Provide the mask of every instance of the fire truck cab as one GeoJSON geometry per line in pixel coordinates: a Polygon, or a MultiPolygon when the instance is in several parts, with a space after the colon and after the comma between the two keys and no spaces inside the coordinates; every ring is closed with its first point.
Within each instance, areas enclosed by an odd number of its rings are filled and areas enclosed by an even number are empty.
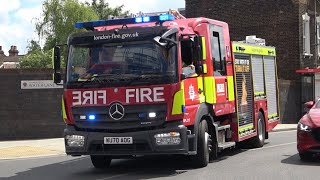
{"type": "MultiPolygon", "coordinates": [[[[189,155],[197,167],[204,167],[224,149],[235,147],[236,143],[241,141],[254,147],[262,147],[269,131],[273,129],[279,122],[279,111],[276,66],[276,52],[274,47],[265,46],[263,40],[250,36],[246,41],[238,42],[230,42],[228,23],[205,18],[186,18],[169,14],[160,15],[76,23],[76,28],[84,28],[90,31],[70,35],[68,41],[68,53],[65,77],[65,88],[62,100],[62,112],[66,126],[64,133],[66,153],[73,156],[90,155],[93,165],[97,168],[104,168],[109,166],[112,159],[138,155],[180,154],[189,155]]],[[[60,69],[60,49],[57,45],[54,50],[54,82],[59,84],[61,80],[60,69]]]]}

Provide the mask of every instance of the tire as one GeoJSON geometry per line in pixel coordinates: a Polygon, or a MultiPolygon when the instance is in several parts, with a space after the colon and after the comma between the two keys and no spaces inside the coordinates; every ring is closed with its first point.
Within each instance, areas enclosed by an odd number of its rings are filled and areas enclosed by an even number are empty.
{"type": "Polygon", "coordinates": [[[265,131],[266,133],[265,127],[265,123],[263,114],[260,112],[258,113],[257,132],[257,136],[252,139],[253,140],[252,142],[252,146],[255,148],[260,148],[264,146],[265,140],[265,131]]]}
{"type": "Polygon", "coordinates": [[[98,155],[91,155],[90,158],[91,156],[91,161],[93,165],[96,169],[104,169],[110,167],[111,161],[113,159],[108,156],[98,155]]]}
{"type": "Polygon", "coordinates": [[[211,147],[212,147],[211,142],[212,142],[211,137],[209,134],[209,130],[208,125],[206,120],[202,120],[199,125],[197,140],[197,153],[194,157],[193,162],[194,166],[199,168],[204,167],[206,167],[208,164],[210,159],[211,147]]]}
{"type": "Polygon", "coordinates": [[[311,161],[312,159],[312,155],[313,157],[312,153],[307,152],[301,153],[299,151],[300,160],[305,161],[311,161]]]}

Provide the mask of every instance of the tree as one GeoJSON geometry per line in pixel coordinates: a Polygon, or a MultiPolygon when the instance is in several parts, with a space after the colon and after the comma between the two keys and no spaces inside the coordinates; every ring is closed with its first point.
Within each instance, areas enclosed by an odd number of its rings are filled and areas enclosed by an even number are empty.
{"type": "Polygon", "coordinates": [[[52,55],[52,51],[43,51],[40,49],[35,49],[21,58],[20,59],[20,68],[52,68],[52,63],[51,59],[52,55]]]}
{"type": "Polygon", "coordinates": [[[109,19],[109,16],[117,17],[122,16],[127,16],[129,13],[129,11],[127,11],[123,12],[123,9],[124,5],[113,8],[109,7],[109,4],[103,0],[99,0],[99,2],[96,1],[98,0],[92,0],[92,2],[91,4],[87,2],[85,3],[89,6],[96,12],[100,20],[101,19],[109,19]]]}
{"type": "Polygon", "coordinates": [[[98,16],[96,12],[85,4],[81,3],[77,0],[46,0],[43,4],[43,18],[36,24],[36,28],[38,33],[40,37],[46,38],[44,49],[47,50],[51,49],[57,44],[66,44],[68,36],[72,33],[83,31],[74,27],[74,23],[82,21],[88,21],[97,20],[98,16]]]}
{"type": "MultiPolygon", "coordinates": [[[[45,0],[43,3],[43,11],[41,16],[36,23],[36,32],[38,33],[39,39],[44,39],[44,46],[42,49],[39,44],[39,43],[33,40],[29,42],[27,55],[21,59],[20,67],[25,68],[36,67],[34,68],[45,67],[51,67],[51,59],[52,49],[55,45],[60,44],[66,44],[69,34],[85,31],[84,30],[75,28],[74,25],[77,22],[91,21],[101,19],[106,19],[110,15],[114,16],[125,15],[129,12],[122,12],[124,6],[120,6],[115,8],[108,7],[110,5],[103,0],[96,1],[98,0],[92,0],[91,4],[87,3],[82,3],[77,0],[45,0]]],[[[62,48],[62,59],[65,59],[67,56],[67,52],[66,48],[62,48]]]]}

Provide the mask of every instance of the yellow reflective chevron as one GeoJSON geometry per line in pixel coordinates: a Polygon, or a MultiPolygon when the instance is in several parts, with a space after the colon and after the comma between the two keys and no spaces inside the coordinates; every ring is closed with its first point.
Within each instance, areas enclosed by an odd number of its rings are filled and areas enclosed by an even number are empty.
{"type": "Polygon", "coordinates": [[[202,54],[203,60],[206,60],[206,44],[205,37],[202,37],[202,54]]]}
{"type": "Polygon", "coordinates": [[[182,110],[182,106],[186,105],[185,104],[184,89],[184,84],[183,80],[180,84],[181,87],[179,91],[174,94],[174,98],[173,102],[172,113],[170,114],[175,115],[181,114],[183,113],[182,110]]]}
{"type": "Polygon", "coordinates": [[[229,101],[233,101],[235,100],[234,89],[234,81],[233,76],[227,76],[228,88],[228,99],[229,101]]]}
{"type": "Polygon", "coordinates": [[[264,47],[252,45],[250,45],[239,43],[233,43],[233,47],[232,48],[234,53],[238,53],[251,54],[261,55],[276,56],[276,51],[274,47],[264,47]]]}
{"type": "Polygon", "coordinates": [[[215,81],[214,77],[204,77],[204,91],[206,96],[205,101],[208,103],[212,104],[216,103],[216,92],[215,81]]]}
{"type": "MultiPolygon", "coordinates": [[[[204,90],[203,83],[203,78],[202,77],[198,77],[197,79],[198,85],[198,89],[204,90]]],[[[199,100],[200,102],[198,103],[204,103],[205,101],[205,97],[203,92],[201,93],[199,93],[199,100]]]]}
{"type": "Polygon", "coordinates": [[[202,65],[203,69],[203,73],[205,73],[206,75],[207,71],[207,64],[204,64],[202,65]]]}
{"type": "Polygon", "coordinates": [[[64,99],[62,96],[62,107],[61,105],[62,109],[62,117],[65,122],[66,122],[67,117],[65,107],[64,99]]]}
{"type": "Polygon", "coordinates": [[[240,132],[252,129],[254,128],[253,123],[250,123],[250,124],[239,127],[239,130],[240,132]]]}
{"type": "Polygon", "coordinates": [[[52,48],[52,58],[51,56],[52,60],[52,67],[54,70],[54,48],[52,48]]]}

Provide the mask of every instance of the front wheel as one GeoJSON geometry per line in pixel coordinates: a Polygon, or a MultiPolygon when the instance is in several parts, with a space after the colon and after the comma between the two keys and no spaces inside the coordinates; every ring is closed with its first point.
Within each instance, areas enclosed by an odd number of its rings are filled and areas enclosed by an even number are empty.
{"type": "Polygon", "coordinates": [[[197,141],[197,153],[194,158],[194,163],[195,167],[205,167],[208,165],[209,161],[210,153],[211,153],[212,141],[209,131],[208,124],[206,120],[202,120],[199,125],[197,141]]]}
{"type": "Polygon", "coordinates": [[[260,148],[264,146],[265,140],[265,123],[263,114],[260,111],[258,114],[257,131],[257,136],[253,138],[253,140],[252,144],[254,148],[260,148]]]}
{"type": "Polygon", "coordinates": [[[109,167],[111,163],[112,158],[108,157],[110,156],[96,155],[91,155],[90,158],[91,156],[91,161],[93,165],[96,169],[104,169],[109,167]]]}

